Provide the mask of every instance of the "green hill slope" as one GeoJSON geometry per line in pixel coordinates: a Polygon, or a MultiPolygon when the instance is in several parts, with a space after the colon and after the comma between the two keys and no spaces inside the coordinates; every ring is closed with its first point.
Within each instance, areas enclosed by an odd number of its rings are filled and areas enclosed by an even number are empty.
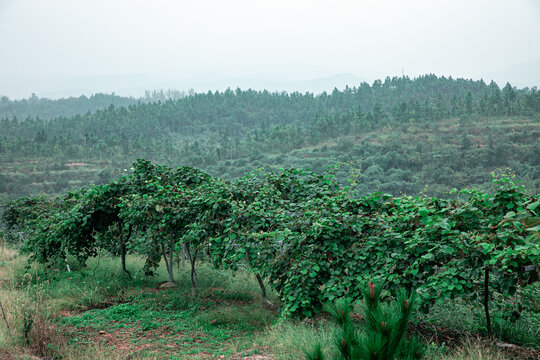
{"type": "Polygon", "coordinates": [[[8,118],[0,119],[0,195],[6,197],[40,193],[55,194],[93,182],[98,183],[122,173],[138,158],[146,158],[170,165],[192,165],[217,176],[236,177],[256,167],[296,167],[322,171],[337,163],[348,163],[335,171],[342,182],[353,173],[360,193],[378,191],[413,194],[425,191],[436,194],[458,187],[477,185],[488,186],[491,172],[511,168],[533,193],[539,189],[539,155],[540,93],[534,89],[514,89],[509,84],[502,90],[495,85],[469,80],[444,78],[428,75],[417,79],[395,78],[321,95],[275,93],[242,90],[190,95],[180,99],[121,107],[110,106],[94,113],[46,120],[31,118],[22,121],[8,118]]]}

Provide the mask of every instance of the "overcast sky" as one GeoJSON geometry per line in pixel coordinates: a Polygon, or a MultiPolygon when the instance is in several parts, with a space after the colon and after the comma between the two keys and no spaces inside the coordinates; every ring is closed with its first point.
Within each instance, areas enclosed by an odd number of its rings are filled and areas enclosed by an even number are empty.
{"type": "MultiPolygon", "coordinates": [[[[141,74],[158,78],[188,78],[203,81],[243,77],[255,77],[268,80],[302,80],[328,76],[339,73],[352,73],[366,80],[405,73],[412,76],[428,73],[476,78],[484,77],[510,67],[540,59],[540,0],[454,0],[450,1],[422,0],[325,1],[311,0],[170,0],[139,1],[135,0],[0,0],[0,77],[10,77],[18,81],[20,76],[32,79],[141,74]]],[[[10,92],[0,86],[0,92],[10,92]]]]}

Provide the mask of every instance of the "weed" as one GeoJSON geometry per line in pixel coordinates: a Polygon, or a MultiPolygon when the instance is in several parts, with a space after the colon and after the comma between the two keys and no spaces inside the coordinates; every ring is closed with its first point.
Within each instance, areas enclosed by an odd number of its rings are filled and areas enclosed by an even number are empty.
{"type": "Polygon", "coordinates": [[[457,349],[451,350],[445,347],[441,349],[437,349],[433,347],[428,347],[426,354],[426,358],[432,359],[449,360],[505,360],[509,359],[506,355],[499,350],[489,345],[479,343],[470,338],[459,347],[457,349]]]}
{"type": "MultiPolygon", "coordinates": [[[[240,271],[235,274],[228,270],[215,270],[203,263],[198,269],[202,295],[195,297],[190,296],[189,273],[175,268],[177,288],[164,290],[156,287],[157,282],[168,279],[163,266],[158,269],[156,277],[148,278],[132,269],[142,268],[143,261],[133,256],[128,256],[128,265],[133,275],[132,279],[122,278],[120,260],[106,256],[88,261],[88,268],[80,269],[73,261],[73,272],[48,270],[35,264],[25,270],[26,258],[17,254],[15,250],[4,248],[0,253],[0,260],[6,264],[0,267],[0,278],[11,279],[0,284],[0,296],[12,333],[11,337],[4,321],[0,321],[0,348],[7,353],[7,358],[54,357],[70,360],[168,359],[208,359],[223,356],[227,358],[243,350],[264,349],[278,359],[303,359],[303,349],[311,348],[320,339],[323,351],[331,348],[337,328],[322,318],[312,322],[277,321],[277,314],[264,308],[258,301],[259,287],[252,273],[240,271]]],[[[479,329],[483,323],[474,310],[457,301],[455,307],[437,307],[421,319],[456,329],[479,329]]],[[[472,344],[472,340],[455,350],[448,345],[427,344],[426,358],[444,360],[470,359],[504,360],[503,354],[485,345],[472,344]]],[[[519,335],[525,336],[524,343],[537,335],[538,323],[537,312],[522,312],[522,317],[514,324],[503,323],[500,332],[515,338],[519,335]]],[[[278,302],[276,295],[270,292],[271,301],[278,302]]],[[[496,320],[493,327],[498,331],[499,324],[496,320]]]]}
{"type": "Polygon", "coordinates": [[[221,289],[216,289],[212,291],[212,296],[214,296],[220,299],[225,300],[237,301],[246,302],[250,302],[254,300],[254,295],[251,293],[244,291],[240,291],[221,289]]]}
{"type": "MultiPolygon", "coordinates": [[[[462,330],[468,333],[485,333],[485,317],[481,311],[477,308],[468,304],[461,300],[456,299],[452,302],[447,302],[443,304],[434,306],[428,314],[420,314],[419,317],[422,322],[429,323],[443,327],[458,330],[462,330]]],[[[493,319],[493,332],[496,337],[503,341],[536,348],[540,350],[540,329],[538,325],[540,322],[540,317],[537,312],[523,311],[520,318],[514,322],[502,318],[495,315],[493,319]]]]}
{"type": "Polygon", "coordinates": [[[267,309],[263,308],[256,304],[250,304],[252,305],[242,306],[234,305],[217,307],[213,309],[210,309],[196,316],[194,320],[204,326],[216,326],[225,327],[241,331],[256,331],[269,325],[276,319],[276,315],[267,309]]]}

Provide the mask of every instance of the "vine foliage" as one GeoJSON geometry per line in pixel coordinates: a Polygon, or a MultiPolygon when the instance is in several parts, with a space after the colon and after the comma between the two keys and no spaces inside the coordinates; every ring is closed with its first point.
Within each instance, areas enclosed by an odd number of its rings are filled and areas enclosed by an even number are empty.
{"type": "Polygon", "coordinates": [[[538,280],[539,248],[539,195],[530,196],[510,177],[495,179],[499,190],[491,194],[476,190],[456,191],[453,199],[403,196],[398,197],[377,193],[366,196],[357,196],[341,186],[330,173],[321,174],[295,169],[272,171],[257,170],[235,181],[214,178],[197,169],[186,167],[170,168],[139,159],[133,166],[131,174],[107,183],[72,192],[60,199],[24,198],[5,204],[2,219],[9,228],[19,228],[26,232],[25,248],[33,261],[54,264],[72,254],[81,263],[103,251],[121,255],[124,259],[128,251],[146,256],[145,272],[151,274],[163,256],[169,266],[171,283],[173,255],[183,246],[187,247],[191,261],[192,285],[196,293],[195,260],[204,254],[216,267],[232,268],[247,267],[264,279],[280,295],[282,315],[287,316],[311,316],[322,309],[322,304],[344,297],[359,301],[363,291],[357,284],[371,280],[385,282],[389,288],[416,289],[423,308],[458,297],[481,300],[489,317],[489,305],[495,294],[504,301],[513,297],[517,290],[538,280]]]}

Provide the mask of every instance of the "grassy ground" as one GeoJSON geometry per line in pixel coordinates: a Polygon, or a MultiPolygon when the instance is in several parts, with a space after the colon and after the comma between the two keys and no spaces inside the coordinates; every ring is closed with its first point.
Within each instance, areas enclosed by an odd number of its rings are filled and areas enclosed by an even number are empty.
{"type": "MultiPolygon", "coordinates": [[[[327,354],[333,349],[332,335],[337,329],[324,317],[308,321],[285,321],[279,319],[279,314],[260,301],[259,289],[254,275],[246,271],[233,272],[216,270],[204,265],[199,266],[200,295],[191,297],[189,275],[187,271],[177,268],[175,274],[177,288],[161,289],[158,285],[167,278],[164,267],[160,268],[156,277],[148,278],[138,271],[143,265],[141,260],[135,257],[128,258],[128,266],[134,275],[132,279],[122,278],[118,259],[103,256],[98,259],[92,259],[84,269],[74,268],[72,272],[53,270],[48,272],[41,266],[26,267],[26,258],[9,248],[0,247],[0,300],[3,311],[0,320],[0,359],[80,359],[84,360],[149,359],[303,359],[303,350],[311,347],[320,339],[327,354]]],[[[428,359],[503,359],[516,358],[516,353],[503,352],[489,342],[466,335],[455,341],[446,342],[423,331],[428,359]]],[[[479,326],[481,319],[464,312],[457,317],[451,315],[466,308],[462,306],[458,308],[440,308],[421,320],[434,328],[445,325],[465,334],[479,326]],[[454,319],[467,315],[472,323],[460,323],[454,319]]],[[[534,329],[523,335],[525,343],[538,333],[538,322],[529,318],[523,323],[534,329]]],[[[270,300],[278,306],[280,302],[274,294],[270,294],[270,300]]]]}

